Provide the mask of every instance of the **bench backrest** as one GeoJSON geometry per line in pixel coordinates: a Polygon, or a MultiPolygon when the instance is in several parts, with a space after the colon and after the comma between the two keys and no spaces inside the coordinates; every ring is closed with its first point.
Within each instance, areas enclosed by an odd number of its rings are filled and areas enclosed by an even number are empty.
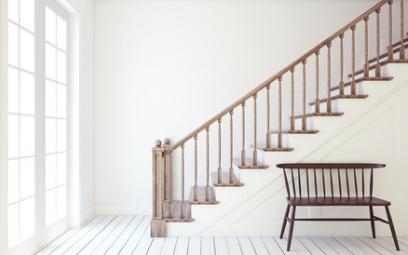
{"type": "Polygon", "coordinates": [[[283,171],[288,198],[300,198],[323,197],[327,198],[334,197],[349,197],[372,198],[374,181],[373,170],[377,168],[384,168],[385,164],[348,163],[350,164],[340,163],[300,163],[296,164],[278,164],[277,167],[283,169],[283,171]]]}

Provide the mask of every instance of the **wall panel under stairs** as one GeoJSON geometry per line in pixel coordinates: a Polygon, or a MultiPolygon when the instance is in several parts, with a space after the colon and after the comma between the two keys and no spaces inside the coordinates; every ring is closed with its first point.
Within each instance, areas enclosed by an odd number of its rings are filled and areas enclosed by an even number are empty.
{"type": "MultiPolygon", "coordinates": [[[[316,135],[291,135],[287,139],[290,146],[296,149],[292,152],[264,152],[263,159],[270,167],[265,170],[241,170],[241,180],[246,185],[235,188],[215,188],[218,205],[192,205],[193,223],[168,223],[168,235],[278,235],[286,204],[284,186],[280,171],[274,167],[279,162],[366,162],[387,163],[387,168],[375,172],[375,187],[374,194],[392,201],[391,211],[393,213],[398,235],[408,234],[408,204],[404,195],[408,193],[406,182],[408,175],[407,149],[408,145],[408,99],[408,74],[406,64],[388,64],[385,71],[395,78],[390,82],[364,82],[361,89],[370,96],[363,100],[338,100],[337,107],[346,114],[341,117],[314,117],[312,121],[314,128],[320,131],[316,135]]],[[[370,230],[369,223],[296,223],[295,234],[322,235],[368,235],[370,230]]],[[[344,209],[340,208],[299,208],[298,215],[319,217],[342,216],[368,216],[368,210],[364,208],[344,209]]],[[[386,224],[377,223],[378,235],[389,235],[386,224]]],[[[374,212],[380,216],[384,216],[383,208],[377,208],[374,212]]]]}

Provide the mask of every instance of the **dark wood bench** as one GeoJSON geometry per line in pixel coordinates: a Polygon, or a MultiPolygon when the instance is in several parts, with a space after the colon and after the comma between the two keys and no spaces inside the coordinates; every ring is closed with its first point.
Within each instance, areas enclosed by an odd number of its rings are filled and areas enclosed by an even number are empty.
{"type": "Polygon", "coordinates": [[[297,164],[278,164],[277,167],[283,169],[288,204],[285,213],[281,230],[280,237],[282,240],[286,226],[288,221],[290,225],[287,248],[289,252],[291,245],[295,221],[367,221],[371,222],[372,237],[376,239],[375,225],[375,221],[379,221],[389,225],[396,249],[399,250],[399,246],[394,226],[389,208],[390,202],[379,198],[373,197],[373,191],[374,181],[373,170],[379,168],[384,168],[385,164],[337,164],[315,163],[301,163],[297,164]],[[367,206],[369,209],[369,218],[296,218],[296,208],[300,206],[367,206]],[[387,220],[381,218],[374,215],[373,206],[384,206],[387,216],[387,220]]]}

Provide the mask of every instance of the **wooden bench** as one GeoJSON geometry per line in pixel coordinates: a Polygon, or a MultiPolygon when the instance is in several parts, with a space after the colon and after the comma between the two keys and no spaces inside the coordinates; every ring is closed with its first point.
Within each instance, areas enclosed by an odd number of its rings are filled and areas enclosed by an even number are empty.
{"type": "Polygon", "coordinates": [[[277,167],[283,169],[288,204],[285,213],[281,230],[280,237],[282,240],[284,234],[287,222],[289,222],[289,233],[287,245],[287,250],[290,251],[295,221],[367,221],[371,222],[372,237],[376,239],[375,225],[375,221],[380,221],[389,225],[396,249],[399,250],[399,246],[389,207],[391,204],[390,202],[379,198],[373,197],[373,189],[374,181],[373,170],[379,168],[384,168],[385,164],[337,164],[313,163],[301,164],[278,164],[277,167]],[[366,206],[369,210],[369,218],[296,218],[296,208],[300,206],[366,206]],[[373,206],[384,206],[387,216],[387,220],[381,218],[374,215],[373,206]]]}

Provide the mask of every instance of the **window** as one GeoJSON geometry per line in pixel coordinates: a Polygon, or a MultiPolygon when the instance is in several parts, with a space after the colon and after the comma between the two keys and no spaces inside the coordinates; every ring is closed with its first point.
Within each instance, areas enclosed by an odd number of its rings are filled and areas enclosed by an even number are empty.
{"type": "Polygon", "coordinates": [[[35,146],[36,142],[35,135],[36,130],[35,125],[36,120],[35,109],[35,95],[36,91],[35,86],[35,41],[34,0],[10,0],[8,12],[8,43],[9,47],[8,54],[8,89],[9,93],[8,98],[8,217],[9,247],[12,247],[31,236],[35,233],[35,174],[36,166],[35,161],[36,153],[35,146]]]}
{"type": "Polygon", "coordinates": [[[46,224],[48,225],[53,223],[57,220],[66,216],[67,194],[67,101],[67,54],[66,49],[67,41],[67,24],[65,20],[54,12],[51,8],[46,7],[45,17],[45,35],[46,39],[45,46],[45,64],[46,68],[45,77],[45,105],[45,125],[46,133],[45,137],[46,157],[45,171],[46,179],[46,224]]]}
{"type": "Polygon", "coordinates": [[[69,110],[69,99],[70,91],[68,70],[70,57],[69,52],[69,14],[53,0],[8,0],[8,173],[8,243],[9,249],[26,251],[23,243],[30,243],[29,239],[42,237],[38,235],[54,236],[67,228],[68,220],[69,160],[69,128],[70,123],[69,110]]]}

